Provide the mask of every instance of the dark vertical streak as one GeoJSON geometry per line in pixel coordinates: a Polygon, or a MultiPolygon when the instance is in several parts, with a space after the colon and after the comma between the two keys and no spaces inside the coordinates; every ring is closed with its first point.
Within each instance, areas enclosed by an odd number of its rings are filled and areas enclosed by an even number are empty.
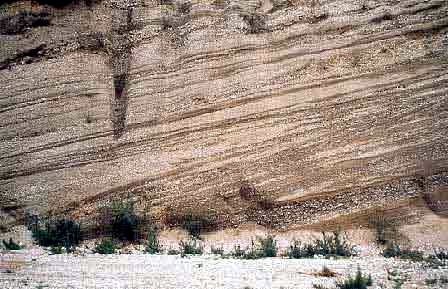
{"type": "Polygon", "coordinates": [[[128,95],[129,83],[128,79],[130,66],[131,54],[131,41],[129,35],[129,31],[131,30],[133,14],[133,7],[127,7],[126,10],[122,9],[115,11],[112,23],[111,35],[112,39],[112,49],[111,60],[113,76],[114,93],[114,97],[111,103],[111,118],[114,134],[114,138],[118,139],[124,134],[126,127],[126,120],[128,105],[128,95]]]}

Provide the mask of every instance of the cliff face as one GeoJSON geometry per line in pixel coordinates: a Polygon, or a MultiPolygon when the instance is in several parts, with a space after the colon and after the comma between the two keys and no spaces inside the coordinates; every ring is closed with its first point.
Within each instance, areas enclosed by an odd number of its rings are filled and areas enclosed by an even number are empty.
{"type": "MultiPolygon", "coordinates": [[[[2,93],[0,100],[0,199],[4,214],[20,208],[33,207],[43,212],[66,210],[77,217],[90,214],[101,201],[131,193],[154,215],[160,215],[166,206],[216,209],[226,222],[237,223],[259,219],[264,224],[313,222],[317,215],[325,216],[403,200],[416,196],[430,186],[446,186],[448,162],[448,74],[448,1],[266,1],[164,2],[107,1],[91,6],[78,5],[62,9],[47,8],[51,23],[26,27],[17,33],[2,32],[0,53],[2,93]],[[269,199],[268,207],[253,207],[239,195],[242,184],[248,184],[269,199]]],[[[5,14],[23,9],[41,12],[42,7],[23,2],[5,6],[5,14]]]]}

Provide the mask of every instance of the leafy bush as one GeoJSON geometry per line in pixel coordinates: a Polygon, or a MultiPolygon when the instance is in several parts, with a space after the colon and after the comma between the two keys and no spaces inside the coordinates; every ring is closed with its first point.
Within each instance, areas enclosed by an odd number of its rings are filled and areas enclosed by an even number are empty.
{"type": "Polygon", "coordinates": [[[417,250],[407,249],[402,249],[398,244],[394,243],[388,243],[386,247],[383,251],[383,256],[387,258],[396,257],[403,259],[408,259],[414,261],[424,261],[423,252],[417,250]]]}
{"type": "Polygon", "coordinates": [[[139,220],[138,216],[134,212],[134,207],[132,202],[128,201],[123,201],[114,201],[112,204],[112,233],[113,237],[123,240],[134,241],[138,236],[138,232],[139,220]]]}
{"type": "Polygon", "coordinates": [[[336,283],[337,288],[342,289],[366,289],[367,287],[372,285],[372,280],[371,275],[365,276],[362,273],[359,267],[358,268],[357,272],[354,278],[352,277],[351,276],[341,282],[336,283]]]}
{"type": "Polygon", "coordinates": [[[310,258],[314,256],[315,252],[314,248],[312,244],[306,244],[302,245],[300,241],[294,240],[292,245],[290,245],[287,251],[287,257],[296,259],[303,258],[310,258]]]}
{"type": "Polygon", "coordinates": [[[346,238],[342,237],[340,231],[334,231],[331,236],[327,236],[324,231],[322,234],[323,235],[322,239],[317,239],[315,242],[315,247],[317,254],[327,256],[342,256],[346,257],[354,255],[353,248],[348,242],[346,238]]]}
{"type": "Polygon", "coordinates": [[[200,234],[205,231],[210,230],[216,229],[217,225],[216,218],[216,214],[213,210],[199,211],[194,211],[190,209],[186,211],[180,213],[172,211],[167,212],[166,221],[167,225],[176,225],[181,227],[187,231],[192,237],[200,239],[200,234]]]}
{"type": "Polygon", "coordinates": [[[181,254],[184,255],[202,255],[203,253],[203,248],[201,245],[197,244],[197,240],[195,239],[191,239],[187,241],[180,240],[182,241],[179,242],[179,246],[181,250],[181,254]]]}
{"type": "Polygon", "coordinates": [[[19,243],[14,242],[12,238],[10,238],[9,241],[2,240],[2,242],[6,250],[20,250],[24,248],[24,246],[17,244],[19,243]]]}
{"type": "Polygon", "coordinates": [[[241,249],[240,245],[236,245],[233,252],[231,254],[233,257],[245,259],[257,259],[267,257],[273,257],[277,256],[277,245],[275,240],[273,236],[269,235],[264,238],[259,236],[256,244],[252,239],[251,246],[245,250],[241,249]]]}
{"type": "Polygon", "coordinates": [[[49,246],[63,246],[69,251],[75,246],[79,244],[81,240],[81,229],[79,224],[72,220],[68,219],[59,219],[54,221],[46,223],[43,228],[37,226],[32,229],[33,238],[37,241],[39,245],[48,247],[49,246]]]}
{"type": "Polygon", "coordinates": [[[101,242],[97,244],[95,248],[95,252],[101,254],[114,254],[116,249],[116,246],[113,240],[107,238],[102,240],[101,241],[101,242]]]}
{"type": "Polygon", "coordinates": [[[303,245],[298,241],[294,240],[292,245],[289,248],[286,255],[290,258],[311,258],[317,255],[322,255],[327,257],[331,256],[335,256],[348,257],[354,255],[353,246],[348,243],[347,239],[342,236],[340,231],[335,231],[330,235],[328,235],[324,232],[322,232],[322,239],[316,239],[313,243],[303,244],[303,245]]]}
{"type": "Polygon", "coordinates": [[[277,254],[277,244],[274,238],[274,236],[270,235],[269,235],[264,238],[258,238],[258,242],[259,244],[261,257],[275,257],[277,254]]]}
{"type": "Polygon", "coordinates": [[[161,251],[161,247],[158,240],[158,233],[156,229],[152,227],[151,227],[148,234],[148,238],[146,248],[146,252],[152,254],[158,253],[161,251]]]}

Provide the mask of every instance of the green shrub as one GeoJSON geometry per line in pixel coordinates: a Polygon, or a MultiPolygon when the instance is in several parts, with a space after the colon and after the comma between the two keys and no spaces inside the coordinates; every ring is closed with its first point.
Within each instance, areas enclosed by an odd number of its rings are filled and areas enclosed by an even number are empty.
{"type": "Polygon", "coordinates": [[[302,246],[301,242],[296,240],[293,240],[293,244],[289,246],[289,247],[287,251],[287,257],[296,259],[303,258],[309,258],[313,257],[315,252],[314,247],[310,244],[305,244],[302,246]]]}
{"type": "Polygon", "coordinates": [[[403,259],[408,259],[414,261],[424,261],[423,252],[416,250],[406,249],[402,249],[398,244],[392,243],[388,243],[386,247],[383,251],[383,256],[387,258],[396,257],[403,259]]]}
{"type": "Polygon", "coordinates": [[[39,245],[47,247],[50,246],[64,246],[68,252],[74,247],[80,243],[81,239],[81,229],[79,224],[72,220],[68,219],[58,219],[51,222],[46,223],[43,228],[37,226],[32,229],[33,238],[36,240],[39,245]]]}
{"type": "Polygon", "coordinates": [[[182,241],[179,242],[179,246],[181,250],[181,254],[184,255],[202,255],[203,253],[203,247],[199,244],[197,244],[197,240],[195,239],[191,239],[187,241],[180,240],[182,241]]]}
{"type": "Polygon", "coordinates": [[[241,247],[239,244],[234,246],[234,249],[231,254],[233,257],[240,258],[244,256],[245,252],[245,250],[241,249],[241,247]]]}
{"type": "Polygon", "coordinates": [[[123,201],[119,200],[112,203],[112,233],[113,237],[123,240],[133,241],[137,239],[138,235],[139,218],[134,211],[134,206],[132,202],[128,201],[123,201]]]}
{"type": "Polygon", "coordinates": [[[274,238],[274,236],[270,235],[269,235],[264,238],[258,238],[258,242],[260,250],[261,257],[276,257],[277,255],[277,244],[274,238]]]}
{"type": "Polygon", "coordinates": [[[101,254],[114,254],[116,249],[116,246],[113,240],[107,238],[102,240],[101,241],[101,242],[97,244],[95,248],[95,252],[101,254]]]}
{"type": "Polygon", "coordinates": [[[267,257],[273,257],[277,256],[277,245],[274,236],[269,235],[264,238],[262,237],[257,237],[257,244],[252,239],[251,246],[245,250],[241,249],[240,245],[236,245],[233,252],[231,254],[233,257],[252,260],[267,257]]]}
{"type": "Polygon", "coordinates": [[[246,259],[251,260],[258,259],[262,257],[262,253],[259,247],[256,246],[253,240],[251,240],[251,245],[248,249],[244,251],[243,255],[241,257],[242,259],[246,259]]]}
{"type": "Polygon", "coordinates": [[[170,248],[169,250],[168,248],[167,254],[170,255],[179,255],[180,253],[181,252],[172,248],[170,248]]]}
{"type": "Polygon", "coordinates": [[[322,238],[314,240],[314,243],[302,244],[298,241],[294,240],[292,245],[288,248],[287,255],[290,258],[311,258],[317,255],[322,255],[328,257],[332,256],[336,256],[347,257],[355,255],[352,244],[351,246],[346,238],[342,237],[341,231],[335,231],[329,235],[322,231],[322,238]]]}
{"type": "Polygon", "coordinates": [[[158,240],[158,233],[156,229],[152,227],[151,227],[148,234],[148,238],[146,248],[146,252],[152,254],[158,253],[161,251],[161,247],[158,240]]]}
{"type": "Polygon", "coordinates": [[[2,240],[2,242],[6,250],[20,250],[24,248],[26,246],[22,246],[15,242],[14,242],[12,238],[10,238],[9,241],[2,240]]]}
{"type": "Polygon", "coordinates": [[[346,257],[354,255],[353,246],[349,244],[346,238],[342,237],[340,231],[334,231],[331,235],[327,236],[325,232],[322,232],[323,238],[315,240],[315,247],[317,255],[332,256],[341,256],[346,257]]]}
{"type": "Polygon", "coordinates": [[[50,250],[51,254],[63,254],[64,252],[64,250],[62,246],[51,246],[50,250]]]}
{"type": "Polygon", "coordinates": [[[216,220],[216,214],[213,210],[201,211],[194,211],[190,209],[185,212],[178,213],[173,211],[169,212],[166,218],[166,222],[170,225],[174,225],[179,226],[184,229],[193,237],[199,239],[202,232],[210,230],[216,229],[217,225],[216,220]]]}
{"type": "Polygon", "coordinates": [[[351,276],[341,282],[337,282],[336,284],[337,288],[342,289],[366,289],[367,287],[372,285],[372,280],[371,275],[365,276],[362,273],[359,267],[358,268],[357,272],[354,278],[352,277],[351,276]]]}
{"type": "Polygon", "coordinates": [[[218,248],[213,246],[211,246],[211,253],[217,255],[222,255],[220,256],[224,255],[224,249],[222,247],[218,248]]]}

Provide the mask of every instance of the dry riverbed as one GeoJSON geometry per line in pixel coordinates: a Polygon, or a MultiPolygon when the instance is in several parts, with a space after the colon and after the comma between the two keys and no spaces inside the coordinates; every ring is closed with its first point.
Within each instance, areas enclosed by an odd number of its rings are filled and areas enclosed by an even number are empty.
{"type": "Polygon", "coordinates": [[[121,254],[107,255],[91,254],[77,255],[71,254],[51,255],[40,247],[31,248],[14,252],[3,251],[0,255],[0,280],[1,288],[155,288],[214,288],[301,288],[306,289],[317,283],[331,286],[338,280],[356,272],[358,266],[366,273],[371,274],[374,283],[372,288],[393,288],[396,279],[401,279],[405,282],[401,288],[448,288],[448,284],[439,281],[427,286],[427,280],[437,280],[448,275],[448,267],[431,268],[424,264],[385,258],[378,256],[368,256],[334,260],[328,259],[289,259],[280,257],[255,260],[226,259],[210,254],[182,257],[178,255],[151,255],[135,250],[130,254],[121,254]],[[337,273],[337,277],[319,277],[316,273],[320,271],[324,265],[337,273]]]}

